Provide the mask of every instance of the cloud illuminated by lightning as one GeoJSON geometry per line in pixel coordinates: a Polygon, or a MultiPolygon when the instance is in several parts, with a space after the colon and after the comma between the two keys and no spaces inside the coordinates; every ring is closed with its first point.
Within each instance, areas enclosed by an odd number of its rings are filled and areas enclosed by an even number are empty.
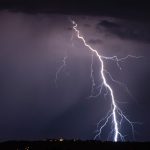
{"type": "Polygon", "coordinates": [[[129,55],[123,58],[119,58],[116,56],[108,57],[100,55],[98,51],[97,50],[92,48],[86,41],[85,39],[81,34],[77,27],[77,23],[74,21],[72,21],[73,27],[73,29],[76,34],[77,38],[81,40],[83,42],[84,46],[88,48],[89,51],[92,52],[92,56],[91,71],[91,79],[92,83],[91,96],[89,97],[98,97],[101,93],[102,89],[105,88],[107,92],[106,93],[105,95],[108,94],[110,95],[111,101],[111,108],[105,117],[98,122],[97,127],[97,131],[98,131],[94,139],[96,139],[101,135],[102,131],[106,126],[109,123],[107,122],[112,122],[112,129],[110,132],[110,133],[113,137],[113,141],[117,142],[118,140],[124,141],[124,137],[121,132],[120,130],[122,125],[122,121],[125,120],[131,127],[131,129],[134,137],[134,128],[133,123],[135,122],[131,122],[123,113],[122,110],[118,107],[117,102],[116,98],[115,100],[114,92],[112,88],[107,81],[106,74],[109,76],[112,81],[122,85],[124,86],[126,86],[118,81],[114,80],[110,73],[105,69],[105,67],[104,60],[108,60],[115,61],[119,69],[121,70],[121,68],[119,64],[119,62],[122,62],[130,57],[133,58],[141,58],[141,56],[139,57],[129,55]],[[100,63],[100,76],[102,80],[102,82],[99,86],[99,92],[97,95],[93,95],[94,88],[96,84],[94,79],[93,72],[93,59],[95,55],[98,59],[100,63]]]}

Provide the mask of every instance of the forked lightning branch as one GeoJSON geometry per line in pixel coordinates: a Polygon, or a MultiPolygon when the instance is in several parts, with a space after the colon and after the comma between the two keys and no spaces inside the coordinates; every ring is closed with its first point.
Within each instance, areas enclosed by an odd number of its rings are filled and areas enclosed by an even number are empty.
{"type": "MultiPolygon", "coordinates": [[[[72,22],[73,27],[72,27],[77,39],[81,40],[83,44],[87,49],[87,51],[91,52],[92,54],[91,73],[92,86],[91,95],[90,97],[98,97],[101,93],[102,89],[104,89],[108,92],[106,93],[109,94],[111,102],[110,106],[111,106],[110,110],[108,110],[108,112],[105,117],[100,120],[97,125],[97,132],[94,138],[94,139],[98,139],[101,135],[104,129],[107,125],[109,123],[111,123],[111,126],[112,128],[109,133],[108,136],[113,138],[111,140],[115,142],[119,141],[123,141],[125,140],[124,136],[121,131],[121,127],[123,126],[123,121],[127,121],[126,125],[128,124],[130,127],[134,138],[134,127],[133,125],[135,122],[130,121],[127,117],[122,111],[119,107],[114,95],[114,91],[110,84],[109,84],[107,80],[108,77],[114,82],[121,84],[123,84],[113,79],[110,72],[106,70],[105,65],[105,60],[108,60],[115,61],[120,70],[121,68],[119,62],[123,61],[129,58],[129,57],[134,58],[141,58],[142,56],[139,57],[131,55],[127,55],[126,57],[120,58],[119,58],[116,56],[109,57],[101,55],[98,50],[97,50],[93,48],[87,43],[85,39],[81,34],[76,22],[72,20],[71,22],[72,22]],[[93,67],[93,60],[94,58],[98,59],[99,63],[99,78],[100,78],[102,82],[99,87],[100,87],[99,93],[95,95],[93,95],[94,85],[95,87],[95,81],[93,73],[94,68],[93,67]],[[108,76],[105,75],[107,74],[108,76]]],[[[66,63],[66,61],[65,63],[67,57],[66,56],[63,60],[63,64],[60,67],[56,73],[56,82],[59,73],[64,66],[65,68],[66,63]]]]}

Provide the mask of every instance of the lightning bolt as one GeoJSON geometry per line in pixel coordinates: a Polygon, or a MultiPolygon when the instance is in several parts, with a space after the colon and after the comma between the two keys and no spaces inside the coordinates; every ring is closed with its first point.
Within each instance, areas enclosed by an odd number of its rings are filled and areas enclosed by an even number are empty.
{"type": "MultiPolygon", "coordinates": [[[[92,56],[91,71],[91,79],[92,83],[91,96],[89,97],[98,97],[101,93],[102,89],[105,88],[107,92],[106,93],[105,95],[110,94],[111,102],[111,108],[105,117],[98,122],[97,127],[97,133],[94,139],[96,139],[101,136],[102,131],[110,121],[111,119],[112,125],[112,129],[110,132],[110,133],[113,137],[113,141],[115,142],[120,141],[118,140],[124,141],[124,137],[121,132],[122,121],[124,120],[130,125],[134,138],[134,128],[133,124],[136,122],[131,122],[124,114],[117,104],[117,100],[115,99],[114,92],[112,88],[109,84],[107,80],[106,74],[108,75],[113,82],[120,84],[124,86],[123,84],[118,81],[114,80],[110,73],[106,70],[104,64],[104,60],[108,60],[115,61],[117,65],[120,70],[122,69],[119,64],[121,62],[131,57],[132,58],[141,58],[142,56],[139,57],[135,56],[129,55],[123,58],[119,58],[116,56],[108,57],[100,55],[98,51],[97,50],[92,48],[86,41],[84,37],[83,37],[78,29],[77,23],[75,21],[71,21],[73,25],[73,29],[78,39],[80,39],[83,43],[85,47],[87,47],[90,52],[92,52],[92,56]],[[93,93],[95,85],[96,85],[93,74],[94,70],[93,69],[93,60],[95,55],[98,59],[100,63],[100,76],[102,80],[102,82],[98,88],[99,88],[99,92],[98,94],[93,96],[92,92],[93,93]]],[[[109,134],[109,136],[108,139],[110,136],[109,134]]]]}
{"type": "Polygon", "coordinates": [[[60,66],[56,72],[55,79],[55,86],[57,86],[58,75],[59,75],[62,70],[66,65],[66,60],[68,57],[69,56],[65,56],[62,61],[62,65],[60,66]]]}

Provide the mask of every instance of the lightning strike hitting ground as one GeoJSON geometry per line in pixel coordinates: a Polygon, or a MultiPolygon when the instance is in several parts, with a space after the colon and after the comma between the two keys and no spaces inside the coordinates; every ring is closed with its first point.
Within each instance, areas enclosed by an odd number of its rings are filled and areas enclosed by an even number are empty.
{"type": "Polygon", "coordinates": [[[118,106],[117,103],[117,101],[114,96],[114,92],[112,88],[107,81],[106,73],[108,75],[110,79],[114,82],[122,85],[124,86],[126,86],[118,81],[114,80],[110,73],[105,69],[104,60],[108,60],[115,61],[119,69],[121,69],[119,62],[122,62],[130,57],[133,58],[141,58],[141,56],[139,57],[129,55],[123,58],[119,58],[116,56],[108,57],[100,55],[98,51],[97,50],[92,48],[86,41],[77,28],[77,23],[76,25],[75,21],[72,21],[73,27],[73,29],[76,34],[77,38],[81,40],[83,43],[85,47],[87,47],[90,52],[92,52],[92,56],[91,71],[91,78],[92,84],[91,95],[90,97],[98,97],[101,93],[102,89],[105,88],[107,92],[106,91],[105,95],[110,94],[111,102],[111,108],[105,117],[98,122],[97,127],[97,131],[98,131],[94,139],[96,139],[101,136],[102,131],[106,126],[110,120],[112,123],[112,129],[110,132],[110,136],[114,137],[113,138],[113,141],[117,142],[118,140],[124,141],[124,137],[121,132],[122,121],[125,120],[131,127],[132,132],[134,138],[134,128],[133,123],[135,123],[136,122],[132,122],[126,117],[118,106]],[[102,81],[102,82],[98,88],[99,88],[99,92],[96,96],[92,94],[94,90],[95,84],[95,82],[93,74],[93,61],[95,55],[98,59],[100,63],[100,74],[102,81]]]}

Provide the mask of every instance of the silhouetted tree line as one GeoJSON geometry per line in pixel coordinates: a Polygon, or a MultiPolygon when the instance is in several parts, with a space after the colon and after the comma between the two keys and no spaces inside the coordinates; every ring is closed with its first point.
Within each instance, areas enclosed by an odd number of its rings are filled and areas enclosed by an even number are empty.
{"type": "Polygon", "coordinates": [[[45,140],[41,141],[9,141],[0,143],[0,150],[81,150],[79,149],[86,150],[124,150],[146,150],[150,149],[150,142],[112,142],[91,141],[70,140],[45,140]]]}

